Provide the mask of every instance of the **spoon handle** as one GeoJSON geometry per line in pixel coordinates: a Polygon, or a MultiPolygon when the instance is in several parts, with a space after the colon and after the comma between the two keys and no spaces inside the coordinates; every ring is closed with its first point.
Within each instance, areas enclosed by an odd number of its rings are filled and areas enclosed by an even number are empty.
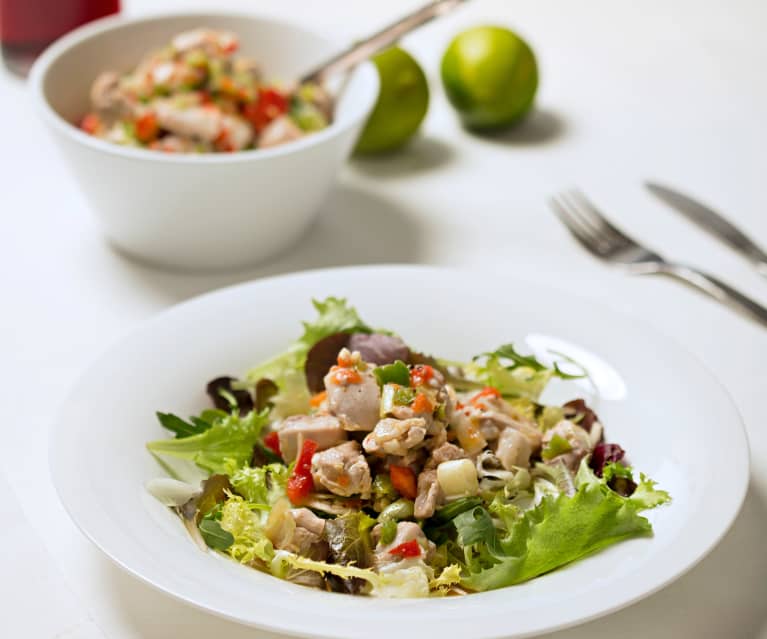
{"type": "Polygon", "coordinates": [[[391,45],[407,33],[426,23],[451,11],[467,0],[437,0],[400,19],[331,58],[312,71],[306,74],[300,79],[301,83],[310,82],[320,84],[329,76],[346,71],[391,45]]]}

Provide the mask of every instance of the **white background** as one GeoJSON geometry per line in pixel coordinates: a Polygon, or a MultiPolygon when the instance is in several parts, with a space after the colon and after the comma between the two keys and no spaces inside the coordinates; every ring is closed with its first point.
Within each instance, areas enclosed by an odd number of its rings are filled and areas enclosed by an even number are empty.
{"type": "MultiPolygon", "coordinates": [[[[6,637],[235,637],[267,636],[186,607],[124,575],[83,538],[59,505],[47,470],[47,431],[71,384],[94,357],[151,314],[204,291],[259,276],[325,266],[381,262],[448,264],[482,268],[498,281],[498,295],[514,295],[504,287],[504,272],[570,289],[638,315],[697,354],[730,391],[746,422],[752,449],[752,480],[742,513],[721,545],[695,569],[665,590],[617,614],[549,637],[560,639],[767,637],[767,469],[767,432],[765,414],[767,332],[671,281],[631,278],[594,261],[575,245],[544,205],[546,196],[561,187],[579,184],[626,229],[663,252],[716,272],[767,304],[767,283],[749,265],[642,192],[641,180],[652,177],[680,187],[715,205],[767,246],[767,75],[767,6],[763,0],[643,0],[474,0],[460,12],[407,38],[406,47],[420,59],[431,81],[432,105],[421,137],[399,156],[350,163],[310,233],[282,259],[248,271],[203,277],[156,271],[118,256],[103,240],[66,168],[34,115],[22,81],[0,72],[0,215],[3,241],[0,253],[0,396],[4,408],[0,428],[0,624],[6,637]],[[542,77],[537,113],[519,130],[492,140],[462,132],[444,99],[438,79],[438,60],[451,36],[466,25],[505,23],[527,37],[539,56],[542,77]]],[[[264,0],[214,2],[126,0],[126,13],[220,7],[284,16],[347,40],[365,34],[420,3],[410,0],[380,2],[264,0]]],[[[96,415],[93,428],[108,427],[109,415],[96,415]]],[[[721,424],[723,439],[736,424],[721,424]]],[[[680,379],[680,392],[694,392],[680,379]]]]}

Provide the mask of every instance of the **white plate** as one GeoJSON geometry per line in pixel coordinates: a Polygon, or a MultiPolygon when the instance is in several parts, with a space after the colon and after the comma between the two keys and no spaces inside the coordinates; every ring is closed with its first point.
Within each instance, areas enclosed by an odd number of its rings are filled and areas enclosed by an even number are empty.
{"type": "Polygon", "coordinates": [[[282,632],[319,637],[389,639],[393,636],[454,638],[521,637],[571,625],[613,611],[655,591],[690,568],[715,546],[736,516],[747,488],[748,447],[739,415],[724,390],[694,357],[669,340],[638,322],[566,293],[492,275],[416,267],[370,267],[319,271],[258,281],[209,294],[171,309],[148,322],[101,358],[83,377],[65,405],[53,433],[50,454],[54,481],[66,508],[85,534],[121,567],[151,585],[197,607],[243,623],[282,632]],[[153,417],[156,409],[189,415],[206,406],[204,383],[221,374],[237,374],[283,348],[301,333],[300,320],[313,317],[310,297],[347,296],[368,323],[398,331],[410,345],[456,360],[512,340],[538,347],[550,336],[558,338],[557,348],[589,363],[605,396],[598,407],[608,438],[626,448],[633,464],[671,491],[673,503],[650,512],[656,536],[623,542],[596,555],[522,585],[460,598],[417,600],[384,600],[327,593],[293,585],[199,550],[187,536],[179,521],[143,490],[144,482],[163,473],[143,448],[146,441],[166,435],[153,417]]]}

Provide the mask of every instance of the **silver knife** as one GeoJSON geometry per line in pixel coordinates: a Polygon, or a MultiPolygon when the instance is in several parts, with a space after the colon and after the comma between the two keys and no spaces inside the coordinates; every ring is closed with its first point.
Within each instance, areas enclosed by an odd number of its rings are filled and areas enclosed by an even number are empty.
{"type": "Polygon", "coordinates": [[[767,277],[767,253],[740,230],[722,216],[705,205],[671,188],[647,180],[644,184],[649,191],[693,222],[716,238],[722,241],[750,260],[761,274],[767,277]]]}

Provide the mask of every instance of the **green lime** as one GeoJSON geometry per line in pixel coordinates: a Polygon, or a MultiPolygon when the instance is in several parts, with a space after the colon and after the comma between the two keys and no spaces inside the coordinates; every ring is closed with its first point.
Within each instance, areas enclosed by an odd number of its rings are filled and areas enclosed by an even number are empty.
{"type": "Polygon", "coordinates": [[[379,97],[372,113],[357,144],[356,151],[362,153],[373,153],[387,151],[400,147],[416,133],[428,109],[429,91],[426,76],[416,60],[402,49],[395,47],[376,55],[373,59],[379,73],[380,81],[379,97]]]}
{"type": "Polygon", "coordinates": [[[505,127],[519,121],[531,109],[538,84],[538,71],[535,56],[528,44],[520,37],[506,28],[486,26],[473,28],[462,32],[451,42],[442,59],[441,76],[449,100],[457,110],[466,126],[476,129],[489,129],[505,127]]]}

